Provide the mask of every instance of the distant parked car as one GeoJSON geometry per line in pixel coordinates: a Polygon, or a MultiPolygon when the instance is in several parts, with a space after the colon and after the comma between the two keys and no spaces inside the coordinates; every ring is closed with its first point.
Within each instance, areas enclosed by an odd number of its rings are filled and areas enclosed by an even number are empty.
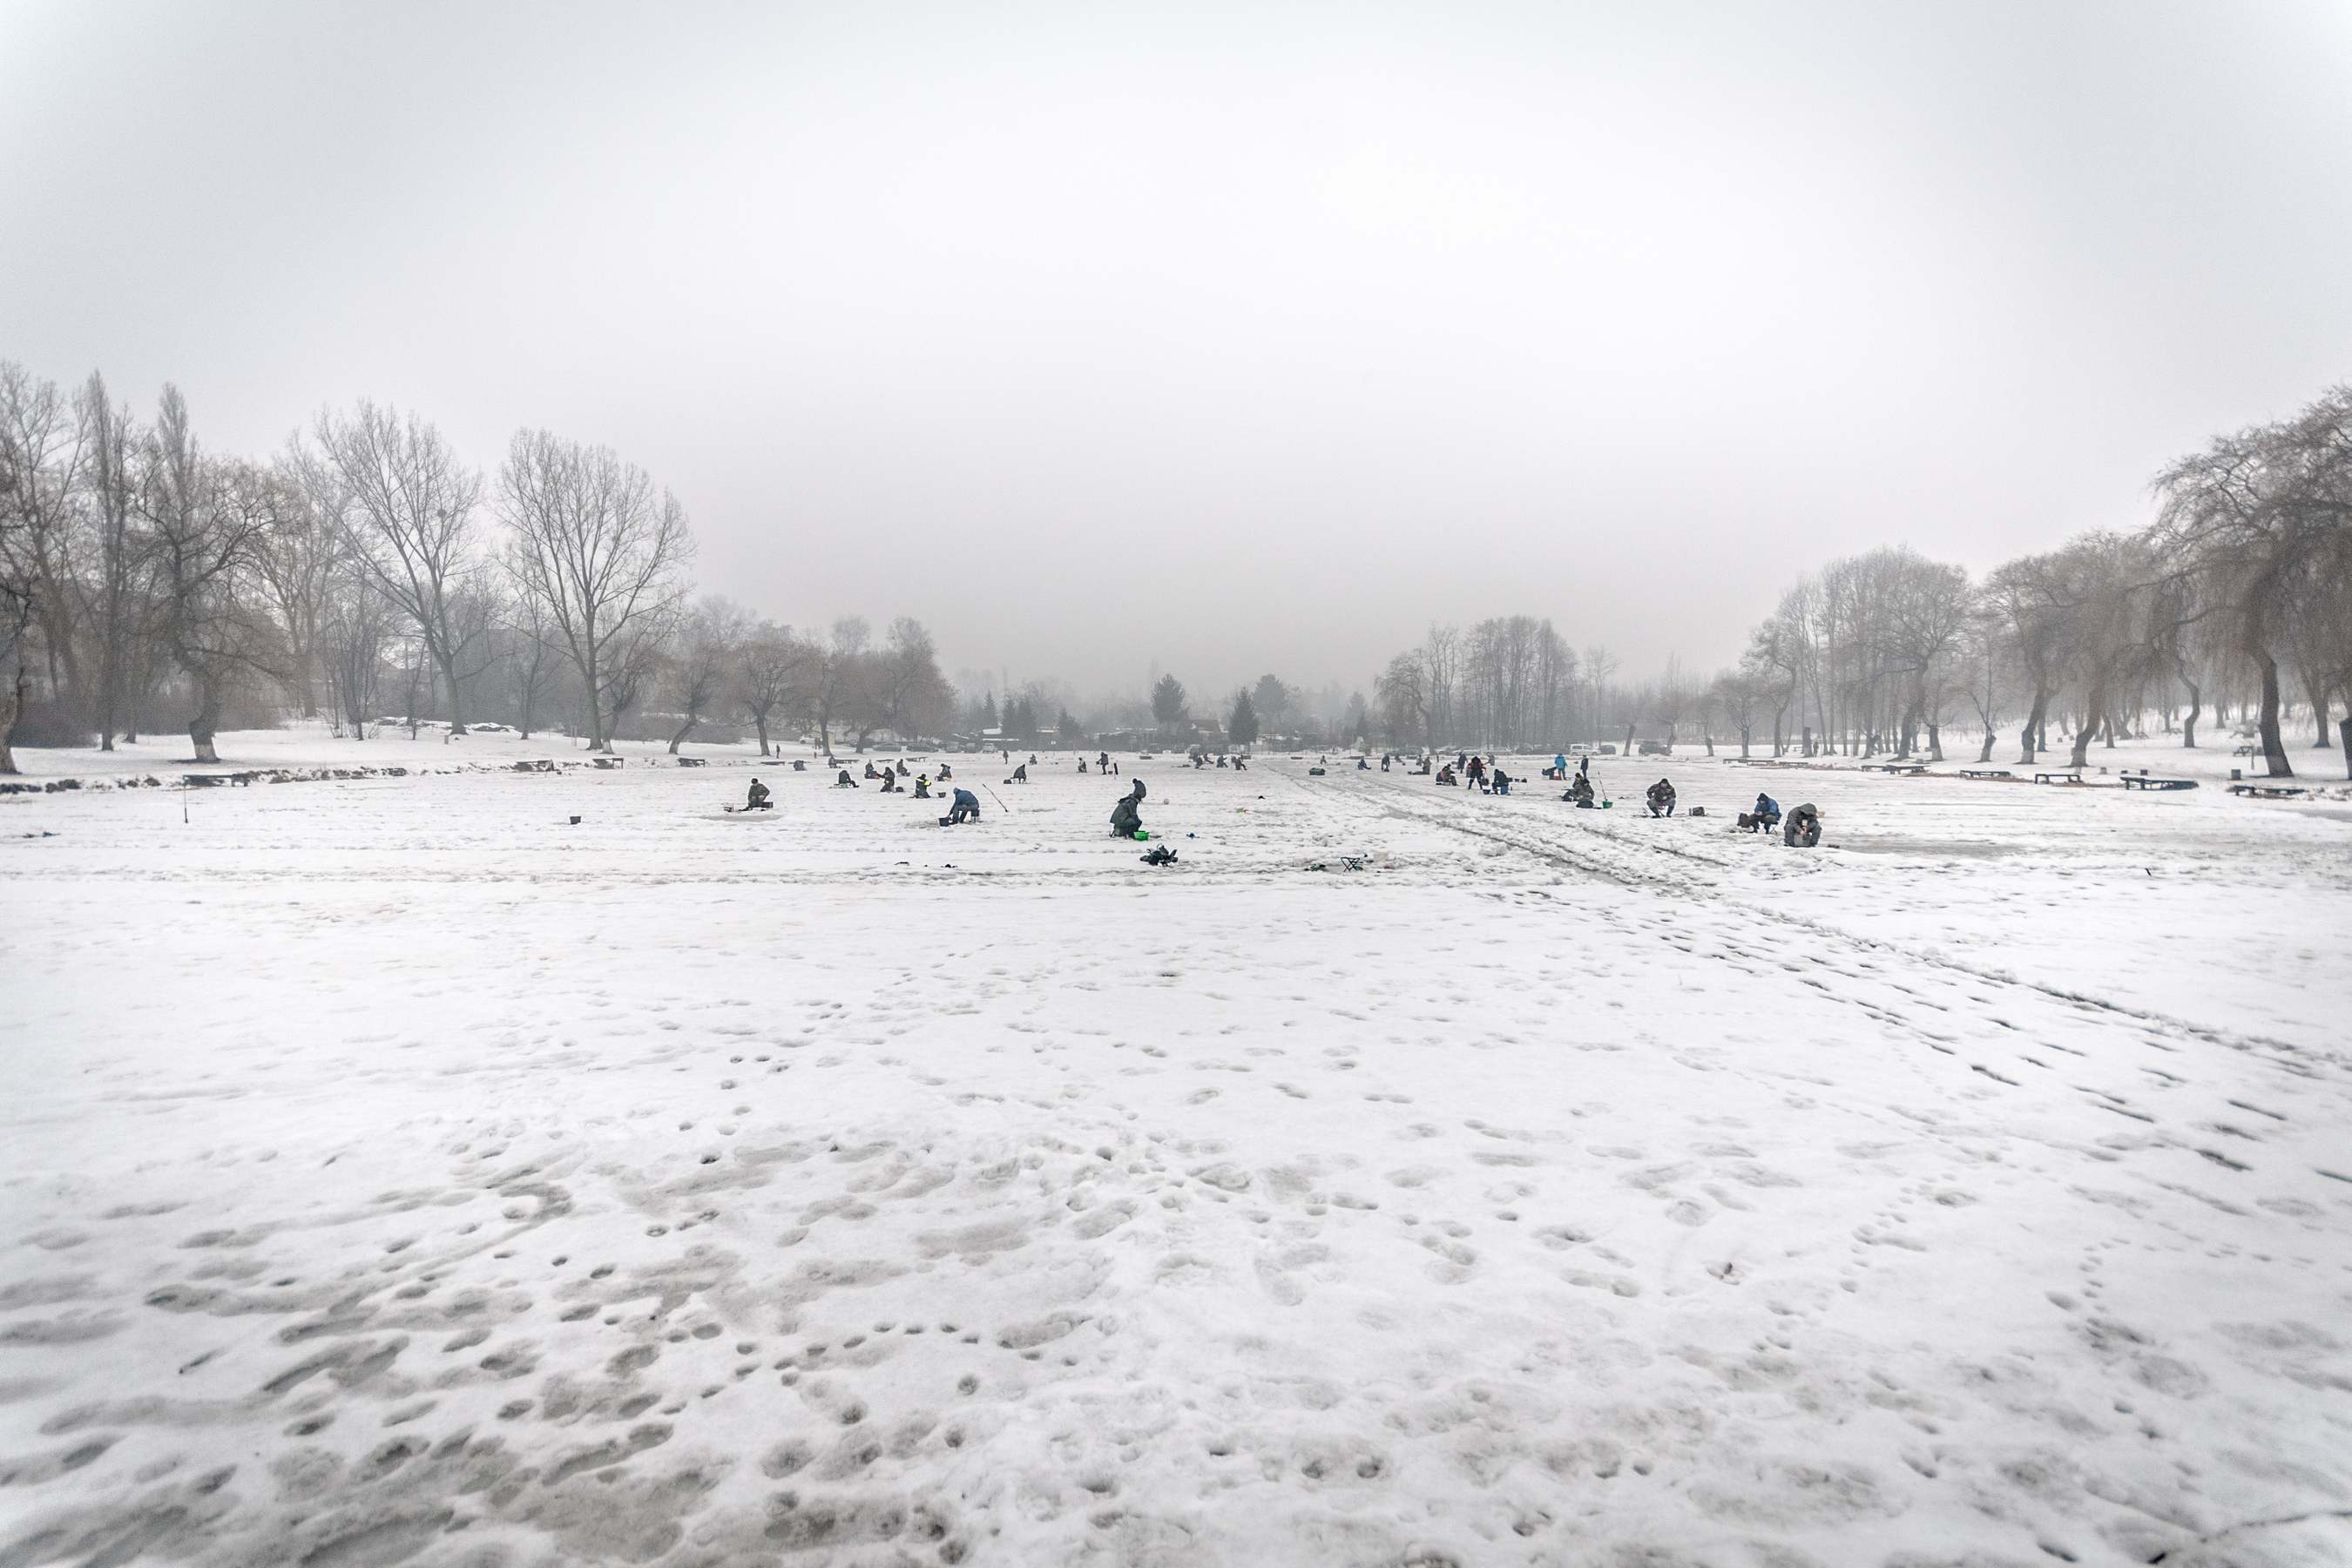
{"type": "Polygon", "coordinates": [[[1653,741],[1641,741],[1637,751],[1641,756],[1658,755],[1664,756],[1673,754],[1673,747],[1670,742],[1653,741]]]}
{"type": "Polygon", "coordinates": [[[1589,743],[1573,743],[1567,748],[1567,754],[1573,757],[1582,757],[1603,754],[1608,751],[1607,747],[1597,747],[1589,743]]]}

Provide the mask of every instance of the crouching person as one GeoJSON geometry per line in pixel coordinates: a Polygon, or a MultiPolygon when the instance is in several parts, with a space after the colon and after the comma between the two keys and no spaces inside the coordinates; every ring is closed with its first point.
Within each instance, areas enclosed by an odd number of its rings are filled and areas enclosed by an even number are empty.
{"type": "Polygon", "coordinates": [[[953,791],[950,813],[940,820],[942,826],[977,821],[980,814],[977,797],[968,790],[959,787],[953,791]]]}

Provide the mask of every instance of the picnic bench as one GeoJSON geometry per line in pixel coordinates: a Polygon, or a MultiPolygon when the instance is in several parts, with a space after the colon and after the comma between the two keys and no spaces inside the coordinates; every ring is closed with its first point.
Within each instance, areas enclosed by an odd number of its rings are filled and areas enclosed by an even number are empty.
{"type": "Polygon", "coordinates": [[[2192,779],[2151,775],[2144,771],[2138,774],[2126,773],[2122,775],[2121,782],[2127,790],[2133,788],[2161,791],[2191,790],[2199,787],[2198,782],[2192,779]]]}
{"type": "Polygon", "coordinates": [[[2034,783],[2038,784],[2078,784],[2083,783],[2081,770],[2069,768],[2038,772],[2033,776],[2034,783]]]}
{"type": "Polygon", "coordinates": [[[696,757],[687,757],[681,756],[677,759],[677,765],[680,767],[700,767],[707,765],[707,759],[696,757]]]}
{"type": "Polygon", "coordinates": [[[1958,776],[1973,779],[2013,779],[2014,775],[2010,770],[2000,769],[1961,769],[1958,776]]]}
{"type": "Polygon", "coordinates": [[[2250,797],[2274,798],[2292,798],[2303,795],[2307,792],[2303,786],[2287,786],[2244,783],[2238,783],[2228,785],[2229,792],[2234,795],[2250,797]]]}
{"type": "Polygon", "coordinates": [[[598,755],[591,759],[593,766],[599,769],[608,769],[618,768],[624,765],[625,759],[616,756],[598,755]]]}
{"type": "Polygon", "coordinates": [[[1881,771],[1890,774],[1902,773],[1916,775],[1927,772],[1928,765],[1923,763],[1894,762],[1893,763],[1864,763],[1860,771],[1881,771]]]}
{"type": "Polygon", "coordinates": [[[2259,749],[2252,744],[2242,744],[2233,748],[2231,754],[2234,756],[2245,756],[2249,757],[2259,754],[2259,749]]]}

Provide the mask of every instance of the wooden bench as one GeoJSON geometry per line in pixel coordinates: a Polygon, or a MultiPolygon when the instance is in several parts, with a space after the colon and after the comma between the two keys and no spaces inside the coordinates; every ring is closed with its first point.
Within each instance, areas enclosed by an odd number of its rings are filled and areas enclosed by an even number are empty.
{"type": "Polygon", "coordinates": [[[1971,779],[1999,779],[2009,780],[2014,778],[2014,773],[2008,770],[1984,769],[1964,769],[1959,771],[1959,776],[1971,779]]]}
{"type": "Polygon", "coordinates": [[[2036,773],[2033,776],[2034,783],[2038,784],[2079,784],[2083,783],[2081,771],[2073,769],[2061,769],[2036,773]]]}
{"type": "Polygon", "coordinates": [[[681,756],[677,759],[677,765],[680,767],[699,767],[707,765],[707,759],[695,757],[687,757],[681,756]]]}
{"type": "Polygon", "coordinates": [[[624,765],[625,759],[616,756],[598,755],[591,759],[593,766],[599,769],[608,769],[618,768],[624,765]]]}
{"type": "Polygon", "coordinates": [[[2292,798],[2304,795],[2307,791],[2302,786],[2286,786],[2243,783],[2228,785],[2229,792],[2237,795],[2265,798],[2292,798]]]}
{"type": "Polygon", "coordinates": [[[2193,790],[2200,786],[2194,779],[2154,776],[2144,772],[2137,774],[2125,773],[2120,780],[2126,789],[2134,788],[2161,791],[2193,790]]]}

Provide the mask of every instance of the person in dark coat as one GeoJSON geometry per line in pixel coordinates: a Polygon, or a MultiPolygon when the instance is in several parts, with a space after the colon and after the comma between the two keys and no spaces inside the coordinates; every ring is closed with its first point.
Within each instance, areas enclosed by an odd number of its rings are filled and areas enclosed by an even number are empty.
{"type": "Polygon", "coordinates": [[[1491,775],[1492,794],[1507,795],[1513,779],[1497,764],[1492,771],[1491,775]]]}
{"type": "Polygon", "coordinates": [[[1739,825],[1752,831],[1768,831],[1779,826],[1782,816],[1780,806],[1767,793],[1759,792],[1752,811],[1743,816],[1739,825]]]}
{"type": "Polygon", "coordinates": [[[1562,798],[1570,801],[1579,808],[1592,808],[1595,805],[1594,790],[1588,775],[1580,771],[1574,778],[1562,798]]]}
{"type": "Polygon", "coordinates": [[[856,788],[861,787],[857,780],[853,777],[848,771],[845,768],[840,770],[834,788],[845,787],[856,788]]]}
{"type": "Polygon", "coordinates": [[[898,784],[895,771],[886,766],[881,772],[880,793],[903,793],[898,784]]]}
{"type": "Polygon", "coordinates": [[[1480,755],[1471,754],[1466,764],[1466,775],[1470,784],[1483,788],[1486,771],[1484,760],[1480,755]]]}
{"type": "Polygon", "coordinates": [[[745,810],[753,811],[770,809],[770,789],[755,776],[750,785],[745,810]]]}
{"type": "Polygon", "coordinates": [[[1129,793],[1118,801],[1110,816],[1110,830],[1113,837],[1131,837],[1141,830],[1139,805],[1147,792],[1144,782],[1139,778],[1134,783],[1129,793]]]}
{"type": "Polygon", "coordinates": [[[1649,788],[1645,796],[1652,816],[1673,816],[1677,795],[1669,780],[1663,777],[1649,788]]]}
{"type": "Polygon", "coordinates": [[[912,795],[915,799],[928,799],[932,798],[929,787],[929,780],[927,774],[918,774],[912,795]]]}
{"type": "Polygon", "coordinates": [[[978,798],[968,790],[959,787],[954,790],[950,814],[939,821],[942,826],[977,821],[980,814],[978,798]]]}
{"type": "Polygon", "coordinates": [[[1027,763],[1016,765],[1013,773],[1004,781],[1007,784],[1025,784],[1029,782],[1027,773],[1027,763]]]}
{"type": "Polygon", "coordinates": [[[1787,847],[1811,848],[1818,846],[1822,832],[1822,823],[1819,812],[1813,805],[1807,803],[1799,805],[1789,812],[1783,819],[1784,842],[1787,847]]]}

